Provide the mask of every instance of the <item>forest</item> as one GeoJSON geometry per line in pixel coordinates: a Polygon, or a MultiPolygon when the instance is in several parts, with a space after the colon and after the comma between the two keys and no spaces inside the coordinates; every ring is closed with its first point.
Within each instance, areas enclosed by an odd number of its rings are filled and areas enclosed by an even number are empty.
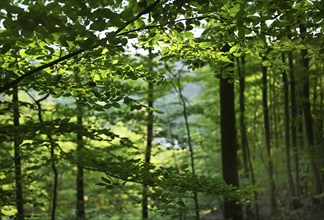
{"type": "Polygon", "coordinates": [[[291,220],[324,220],[324,6],[322,0],[226,0],[0,0],[0,220],[86,220],[291,220]]]}

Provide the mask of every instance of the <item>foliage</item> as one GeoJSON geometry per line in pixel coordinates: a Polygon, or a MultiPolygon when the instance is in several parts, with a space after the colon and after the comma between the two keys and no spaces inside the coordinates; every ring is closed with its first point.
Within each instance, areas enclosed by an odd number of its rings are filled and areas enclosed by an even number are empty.
{"type": "MultiPolygon", "coordinates": [[[[219,201],[226,197],[243,201],[250,200],[252,190],[267,191],[264,186],[266,169],[263,148],[261,96],[261,67],[268,67],[272,99],[269,104],[272,115],[274,136],[278,137],[274,150],[276,171],[281,179],[277,181],[282,188],[287,178],[280,168],[284,162],[281,136],[283,124],[279,122],[283,111],[275,107],[282,102],[282,84],[277,75],[290,70],[289,63],[281,57],[290,54],[294,57],[294,69],[301,77],[297,79],[298,92],[302,90],[302,76],[309,74],[316,141],[319,147],[323,136],[323,44],[323,4],[319,1],[249,1],[199,0],[189,1],[147,0],[139,1],[117,0],[78,0],[60,1],[2,0],[0,14],[0,115],[0,186],[0,211],[3,216],[12,216],[16,214],[15,204],[14,141],[20,143],[26,216],[33,218],[48,212],[53,194],[51,162],[58,166],[60,180],[57,218],[70,219],[74,214],[74,201],[70,200],[74,192],[75,166],[80,163],[85,170],[86,190],[90,199],[87,205],[87,217],[118,218],[139,216],[141,188],[144,181],[150,184],[150,205],[156,220],[164,214],[175,218],[179,211],[191,216],[194,211],[190,193],[196,192],[203,198],[211,198],[203,206],[206,210],[220,208],[219,201]],[[238,82],[238,75],[230,69],[220,72],[221,68],[243,55],[247,57],[246,80],[247,131],[258,178],[258,186],[242,189],[227,185],[220,179],[219,128],[218,102],[216,78],[226,78],[236,86],[238,82]],[[185,75],[181,76],[183,89],[190,85],[198,85],[200,90],[193,100],[187,97],[198,175],[192,176],[188,166],[187,142],[178,101],[171,86],[175,79],[170,76],[184,65],[185,75]],[[154,111],[155,139],[152,164],[144,164],[143,157],[146,133],[147,113],[154,111]],[[19,90],[19,126],[13,124],[14,105],[11,98],[16,85],[19,90]],[[156,108],[147,108],[147,82],[154,83],[156,108]],[[307,57],[310,61],[310,70],[306,71],[299,62],[301,51],[307,51],[307,57]],[[83,137],[84,149],[77,151],[77,133],[83,137]],[[51,142],[50,137],[55,140],[54,158],[51,158],[51,142]],[[77,123],[77,116],[82,116],[84,120],[83,126],[77,123]],[[135,206],[134,212],[127,213],[126,207],[135,206]],[[221,50],[225,46],[230,46],[228,51],[221,50]],[[43,98],[42,110],[38,105],[43,98]],[[165,145],[160,139],[166,141],[169,149],[165,145]],[[63,214],[68,208],[71,212],[63,214]],[[302,32],[303,26],[308,31],[302,32]]],[[[305,189],[310,182],[308,164],[313,154],[308,148],[301,147],[300,152],[305,189]]],[[[316,147],[316,155],[323,155],[323,149],[316,147]]],[[[320,157],[315,159],[323,168],[323,162],[320,157]]],[[[296,124],[302,123],[302,118],[295,118],[296,124]]]]}

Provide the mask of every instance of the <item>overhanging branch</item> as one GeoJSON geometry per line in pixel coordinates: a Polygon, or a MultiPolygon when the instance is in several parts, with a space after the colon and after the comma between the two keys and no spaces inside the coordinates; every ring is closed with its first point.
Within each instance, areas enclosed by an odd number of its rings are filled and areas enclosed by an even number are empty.
{"type": "MultiPolygon", "coordinates": [[[[6,84],[2,87],[0,87],[0,93],[4,92],[9,89],[15,86],[20,82],[26,78],[33,75],[42,70],[52,66],[61,62],[62,61],[66,60],[73,57],[86,51],[88,49],[80,49],[76,51],[59,58],[49,63],[43,65],[31,70],[20,76],[16,79],[6,84]]],[[[152,10],[159,4],[160,0],[156,0],[155,2],[147,7],[133,18],[130,21],[126,22],[124,26],[120,28],[115,31],[116,35],[118,34],[130,24],[138,19],[143,15],[148,13],[152,10]]],[[[92,49],[93,49],[99,46],[97,44],[96,46],[91,48],[92,49]]]]}

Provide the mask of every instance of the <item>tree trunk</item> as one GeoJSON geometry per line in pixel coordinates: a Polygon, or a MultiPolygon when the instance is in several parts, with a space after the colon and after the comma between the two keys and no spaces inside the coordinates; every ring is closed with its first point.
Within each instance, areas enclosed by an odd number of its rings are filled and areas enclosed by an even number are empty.
{"type": "MultiPolygon", "coordinates": [[[[285,70],[283,70],[282,75],[283,82],[284,102],[284,115],[285,139],[285,143],[286,163],[288,179],[288,183],[290,194],[291,197],[295,196],[295,188],[292,175],[291,163],[290,154],[290,150],[291,146],[290,141],[290,128],[289,124],[290,120],[289,107],[289,96],[288,98],[289,92],[289,87],[288,83],[287,74],[285,70]]],[[[282,56],[282,60],[285,64],[285,57],[283,53],[282,56]]]]}
{"type": "Polygon", "coordinates": [[[52,196],[51,215],[51,220],[55,220],[56,218],[57,197],[58,185],[58,171],[56,166],[55,157],[55,142],[50,135],[48,137],[50,141],[51,149],[50,148],[51,166],[53,174],[53,183],[52,196]]]}
{"type": "MultiPolygon", "coordinates": [[[[267,156],[268,173],[270,186],[270,193],[271,209],[273,213],[275,211],[277,206],[275,192],[276,194],[274,179],[273,163],[272,156],[270,129],[269,116],[269,114],[267,88],[267,68],[264,66],[262,66],[262,103],[263,109],[264,123],[265,137],[265,141],[267,156]]],[[[266,60],[263,56],[262,61],[266,60]]]]}
{"type": "MultiPolygon", "coordinates": [[[[319,169],[316,162],[315,148],[314,141],[313,126],[313,122],[310,103],[309,88],[309,59],[307,56],[307,50],[302,50],[301,52],[302,56],[303,74],[303,87],[302,91],[303,99],[303,109],[305,125],[306,138],[309,150],[310,150],[311,158],[311,169],[312,169],[315,187],[315,191],[318,195],[319,194],[323,192],[323,188],[321,184],[320,173],[319,169]]],[[[307,28],[303,25],[300,26],[301,33],[305,33],[307,28]]]]}
{"type": "MultiPolygon", "coordinates": [[[[145,162],[148,166],[149,162],[150,164],[152,146],[153,138],[153,112],[152,110],[154,102],[154,88],[153,83],[149,82],[148,85],[148,98],[147,102],[149,107],[147,119],[147,140],[145,154],[145,162]]],[[[149,190],[147,181],[144,181],[143,187],[142,204],[142,219],[144,220],[148,219],[149,214],[148,213],[148,192],[149,190]]],[[[149,172],[149,170],[146,171],[149,172]]]]}
{"type": "MultiPolygon", "coordinates": [[[[16,204],[17,211],[16,218],[18,220],[23,220],[24,218],[24,210],[23,203],[24,205],[23,196],[22,181],[21,160],[20,145],[22,142],[20,135],[16,135],[14,139],[14,156],[15,174],[15,178],[16,204]]],[[[13,96],[12,100],[13,104],[13,116],[14,126],[18,127],[20,125],[19,120],[20,115],[19,110],[19,106],[18,91],[17,86],[13,87],[13,96]]]]}
{"type": "MultiPolygon", "coordinates": [[[[239,186],[238,170],[237,163],[236,135],[235,120],[234,93],[234,84],[227,81],[230,79],[225,79],[221,76],[220,83],[220,91],[221,125],[221,143],[222,167],[223,179],[227,184],[231,184],[235,186],[239,186]]],[[[242,212],[241,204],[237,201],[231,200],[224,198],[224,218],[227,219],[239,220],[243,219],[242,212]]],[[[224,52],[229,51],[230,47],[228,44],[223,47],[222,51],[224,52]]],[[[233,69],[233,65],[232,63],[227,66],[233,69]]],[[[221,70],[224,71],[225,67],[221,70]]]]}
{"type": "MultiPolygon", "coordinates": [[[[83,172],[83,168],[80,162],[80,154],[84,147],[82,134],[79,131],[77,134],[77,168],[76,187],[76,219],[79,220],[84,220],[85,218],[85,213],[84,194],[84,185],[83,172]]],[[[83,121],[81,108],[78,105],[78,110],[77,123],[79,126],[83,126],[83,121]]]]}
{"type": "MultiPolygon", "coordinates": [[[[242,55],[241,60],[241,66],[239,59],[237,61],[238,67],[237,67],[239,75],[240,93],[240,101],[239,99],[240,107],[240,124],[241,142],[243,154],[243,163],[245,172],[247,177],[250,177],[250,180],[252,185],[256,185],[253,166],[251,158],[247,135],[246,131],[245,120],[245,98],[244,94],[245,90],[245,57],[246,56],[242,55]]],[[[259,220],[258,194],[258,192],[254,190],[255,207],[255,211],[256,219],[259,220]]],[[[249,218],[250,217],[249,212],[249,206],[247,212],[247,217],[249,218]]]]}
{"type": "Polygon", "coordinates": [[[296,89],[296,85],[294,73],[293,60],[292,52],[289,52],[288,55],[289,74],[290,78],[290,86],[291,112],[291,137],[294,153],[294,160],[295,176],[296,190],[295,188],[296,196],[299,197],[300,195],[300,184],[299,163],[298,147],[297,136],[297,113],[296,94],[297,96],[296,89]]]}
{"type": "MultiPolygon", "coordinates": [[[[195,176],[195,170],[194,153],[192,144],[191,137],[190,129],[188,119],[187,107],[185,97],[184,97],[182,92],[180,80],[180,75],[178,78],[178,83],[177,88],[178,86],[178,92],[181,102],[183,109],[183,115],[185,122],[186,131],[187,135],[187,139],[189,148],[191,165],[192,175],[195,176]]],[[[197,192],[194,191],[193,194],[194,198],[195,210],[195,214],[196,220],[199,220],[200,218],[199,204],[198,200],[198,196],[197,192]]]]}
{"type": "Polygon", "coordinates": [[[247,151],[248,143],[245,125],[245,100],[244,96],[245,86],[245,72],[244,68],[245,60],[244,54],[241,59],[242,65],[240,65],[240,61],[241,60],[237,59],[237,68],[239,76],[240,91],[239,94],[240,94],[239,99],[239,106],[240,112],[239,116],[240,126],[240,134],[242,151],[243,159],[243,165],[245,176],[247,177],[251,176],[249,174],[248,162],[247,151]]]}
{"type": "MultiPolygon", "coordinates": [[[[53,174],[53,183],[52,196],[50,213],[51,217],[51,220],[55,220],[56,216],[57,197],[58,181],[58,173],[57,168],[55,162],[55,145],[56,145],[54,140],[50,134],[47,135],[50,143],[50,150],[51,166],[53,174]]],[[[48,98],[49,96],[49,94],[45,95],[45,96],[38,100],[37,101],[33,98],[38,108],[38,117],[40,122],[43,122],[42,111],[41,101],[42,101],[48,98]]]]}

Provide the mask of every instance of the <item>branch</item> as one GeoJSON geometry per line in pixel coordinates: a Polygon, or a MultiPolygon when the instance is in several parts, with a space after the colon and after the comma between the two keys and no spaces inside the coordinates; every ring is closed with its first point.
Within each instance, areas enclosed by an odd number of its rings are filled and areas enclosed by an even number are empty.
{"type": "MultiPolygon", "coordinates": [[[[205,16],[201,16],[188,18],[184,18],[172,21],[167,22],[165,25],[170,25],[168,24],[175,23],[173,24],[184,21],[197,20],[201,20],[206,18],[215,19],[219,19],[217,20],[222,21],[222,19],[215,16],[209,15],[205,16]]],[[[135,32],[139,31],[152,29],[155,28],[162,28],[163,26],[159,24],[155,25],[148,25],[144,27],[140,28],[138,28],[131,30],[127,31],[117,34],[117,36],[120,36],[135,32]]]]}
{"type": "Polygon", "coordinates": [[[41,70],[45,69],[54,65],[62,61],[66,60],[79,54],[85,51],[85,49],[81,49],[66,55],[51,62],[38,67],[20,76],[16,79],[8,83],[2,87],[0,89],[0,93],[1,93],[15,86],[21,81],[26,78],[32,75],[33,75],[41,70]]]}
{"type": "MultiPolygon", "coordinates": [[[[9,89],[15,86],[24,79],[42,70],[52,66],[59,63],[60,62],[66,60],[84,52],[87,49],[80,49],[72,53],[66,55],[51,62],[38,67],[32,70],[31,70],[24,74],[20,76],[16,79],[6,84],[2,87],[0,87],[0,93],[4,92],[9,89]]],[[[141,17],[143,15],[148,13],[152,10],[159,4],[160,0],[156,0],[153,4],[150,5],[132,19],[130,21],[126,22],[124,26],[115,31],[116,35],[117,35],[131,23],[135,21],[141,17]]],[[[93,49],[99,46],[99,45],[94,46],[96,47],[90,48],[93,49]]]]}
{"type": "Polygon", "coordinates": [[[116,31],[116,35],[117,35],[130,24],[137,20],[138,19],[143,15],[148,13],[152,10],[159,4],[160,0],[156,0],[153,4],[150,5],[141,12],[136,16],[134,18],[127,22],[126,23],[124,26],[120,28],[116,31]]]}

